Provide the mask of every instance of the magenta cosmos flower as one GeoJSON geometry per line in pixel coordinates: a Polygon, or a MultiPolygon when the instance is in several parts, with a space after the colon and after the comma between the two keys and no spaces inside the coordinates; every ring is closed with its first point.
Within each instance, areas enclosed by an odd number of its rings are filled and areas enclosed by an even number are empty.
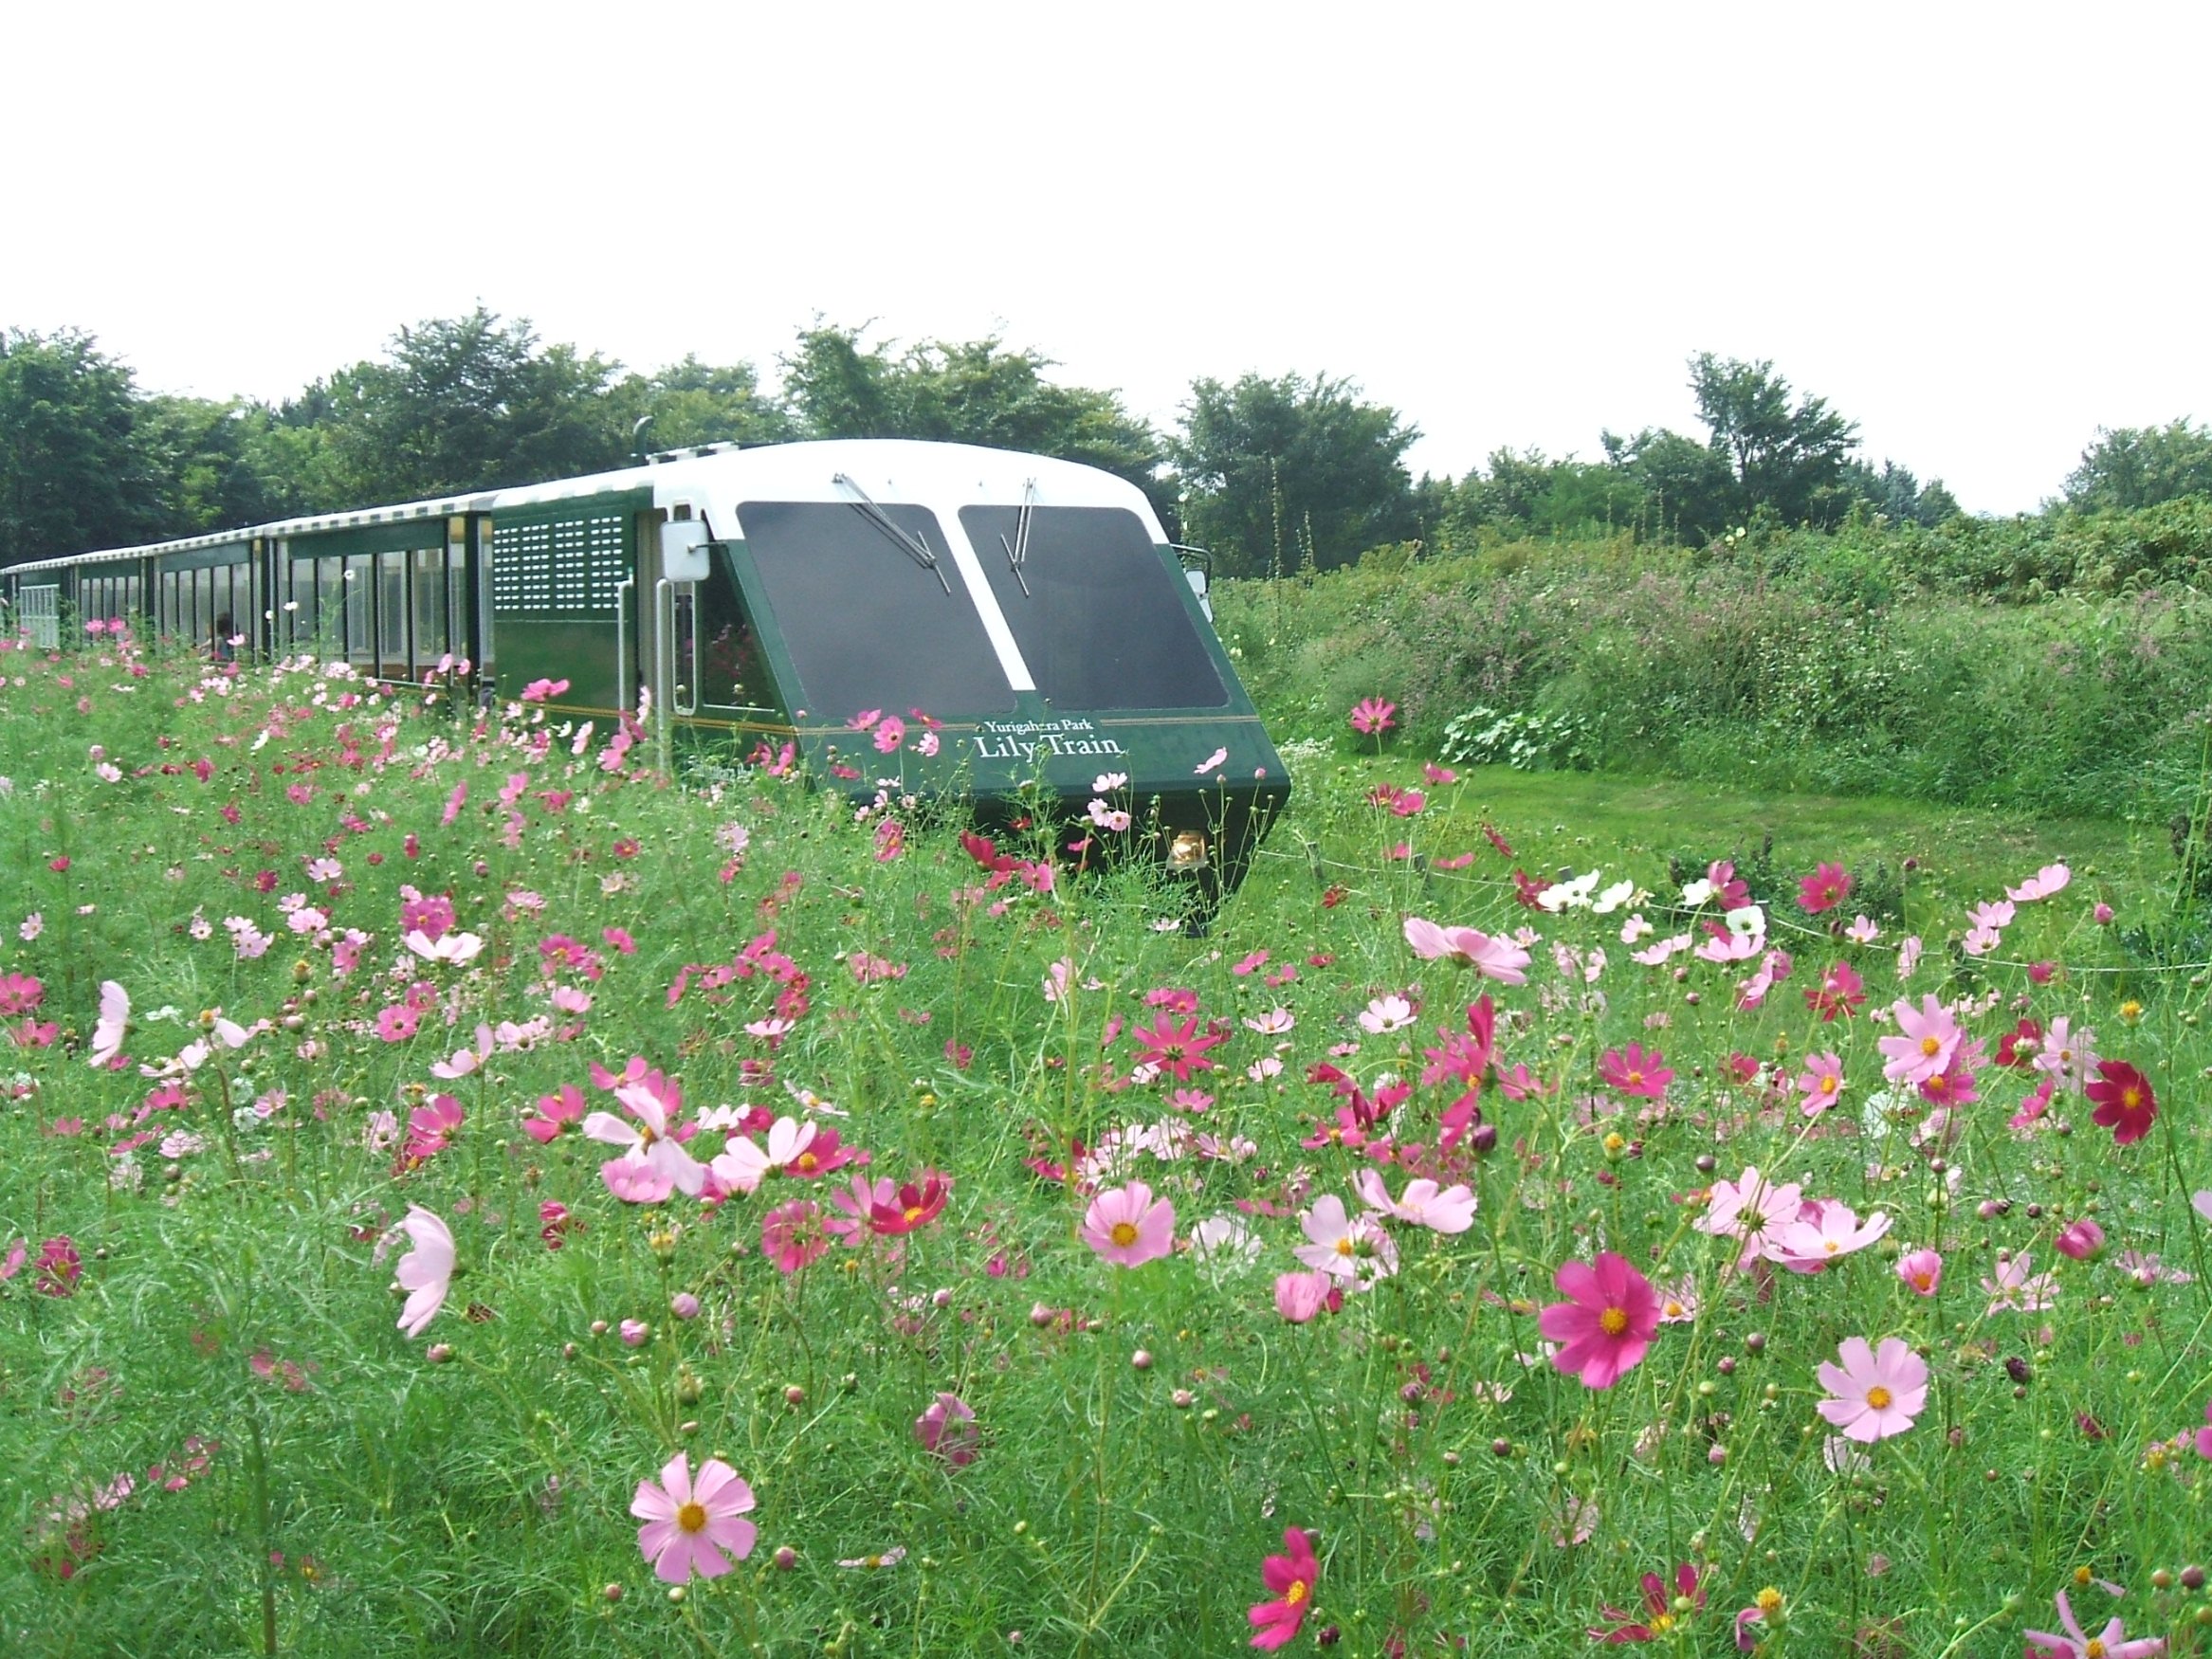
{"type": "Polygon", "coordinates": [[[1545,1339],[1563,1345],[1551,1357],[1552,1365],[1594,1389],[1607,1389],[1642,1359],[1660,1322],[1660,1302],[1649,1282],[1619,1253],[1600,1252],[1593,1265],[1571,1259],[1560,1266],[1554,1285],[1570,1300],[1545,1307],[1540,1314],[1540,1329],[1545,1339]]]}
{"type": "Polygon", "coordinates": [[[1367,697],[1355,704],[1349,716],[1349,723],[1356,732],[1363,736],[1379,736],[1395,725],[1396,704],[1379,698],[1367,697]]]}
{"type": "Polygon", "coordinates": [[[1842,866],[1833,863],[1821,863],[1814,873],[1801,879],[1798,902],[1801,908],[1808,914],[1820,914],[1835,908],[1846,901],[1852,890],[1852,879],[1842,866]]]}
{"type": "Polygon", "coordinates": [[[1600,1077],[1610,1087],[1623,1094],[1646,1098],[1660,1098],[1675,1073],[1665,1067],[1663,1054],[1655,1048],[1648,1050],[1633,1041],[1625,1049],[1606,1050],[1600,1063],[1600,1077]]]}
{"type": "Polygon", "coordinates": [[[1308,1537],[1300,1528],[1290,1527],[1283,1533],[1287,1554],[1266,1556],[1263,1564],[1263,1580],[1273,1598],[1252,1606],[1247,1616],[1254,1631],[1250,1646],[1270,1650],[1281,1648],[1295,1637],[1312,1604],[1312,1596],[1319,1574],[1319,1564],[1308,1537]]]}
{"type": "Polygon", "coordinates": [[[638,1531],[640,1549],[660,1578],[674,1584],[686,1583],[695,1571],[703,1577],[715,1577],[731,1570],[733,1558],[743,1560],[754,1548],[758,1528],[740,1517],[756,1505],[753,1491],[732,1468],[716,1458],[703,1463],[694,1486],[686,1453],[679,1452],[662,1468],[660,1486],[641,1480],[631,1506],[631,1514],[647,1522],[638,1531]]]}
{"type": "Polygon", "coordinates": [[[400,1330],[410,1338],[419,1336],[446,1301],[457,1255],[450,1230],[440,1218],[418,1206],[411,1206],[400,1226],[411,1241],[414,1249],[396,1265],[395,1276],[401,1287],[410,1292],[397,1323],[400,1330]]]}
{"type": "Polygon", "coordinates": [[[1832,1396],[1817,1403],[1820,1414],[1851,1439],[1870,1443],[1905,1431],[1927,1404],[1928,1365],[1900,1338],[1885,1338],[1878,1350],[1871,1350],[1864,1338],[1845,1339],[1839,1346],[1840,1367],[1823,1361],[1817,1369],[1819,1379],[1832,1396]]]}
{"type": "Polygon", "coordinates": [[[939,1391],[932,1404],[914,1421],[914,1433],[924,1449],[954,1468],[965,1467],[975,1461],[979,1438],[974,1412],[958,1395],[939,1391]]]}
{"type": "Polygon", "coordinates": [[[1101,1258],[1120,1266],[1135,1267],[1170,1252],[1176,1213],[1167,1199],[1155,1200],[1147,1184],[1132,1180],[1126,1187],[1101,1191],[1088,1208],[1082,1223],[1081,1236],[1101,1258]]]}

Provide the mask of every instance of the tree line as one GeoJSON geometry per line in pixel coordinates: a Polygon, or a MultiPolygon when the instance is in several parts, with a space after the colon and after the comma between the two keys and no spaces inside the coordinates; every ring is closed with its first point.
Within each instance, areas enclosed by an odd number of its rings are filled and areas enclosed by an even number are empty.
{"type": "MultiPolygon", "coordinates": [[[[1861,454],[1856,426],[1818,396],[1799,394],[1770,363],[1696,355],[1688,364],[1701,433],[1603,431],[1595,460],[1502,448],[1461,479],[1412,476],[1403,460],[1419,429],[1346,379],[1322,374],[1195,380],[1175,428],[1163,432],[1126,410],[1119,392],[1056,382],[1051,358],[997,339],[870,343],[865,330],[820,323],[798,334],[771,391],[752,363],[682,362],[644,374],[478,307],[469,315],[399,329],[383,356],[337,370],[280,404],[144,393],[128,367],[82,331],[0,334],[0,563],[206,533],[283,519],[612,469],[638,454],[715,442],[765,443],[805,438],[908,437],[986,444],[1090,463],[1139,484],[1179,539],[1211,547],[1228,575],[1333,569],[1380,545],[1600,534],[1701,546],[1750,525],[1833,528],[1852,520],[1934,527],[1961,511],[1942,482],[1861,454]]],[[[2180,419],[2164,428],[2099,431],[2054,509],[2137,508],[2212,490],[2212,430],[2180,419]]]]}

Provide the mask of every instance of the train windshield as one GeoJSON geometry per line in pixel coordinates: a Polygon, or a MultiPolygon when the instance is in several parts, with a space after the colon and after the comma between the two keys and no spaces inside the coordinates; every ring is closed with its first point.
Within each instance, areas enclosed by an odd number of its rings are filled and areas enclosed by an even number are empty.
{"type": "Polygon", "coordinates": [[[985,505],[961,508],[962,524],[1042,695],[1054,706],[1070,711],[1224,707],[1230,694],[1190,614],[1187,587],[1174,561],[1155,546],[1136,515],[1119,508],[985,505]]]}
{"type": "Polygon", "coordinates": [[[974,606],[956,580],[949,585],[940,576],[950,552],[935,514],[916,504],[884,503],[871,514],[847,502],[748,501],[737,509],[743,538],[800,684],[783,690],[794,711],[838,720],[871,708],[903,714],[911,707],[943,715],[996,714],[1013,710],[1015,696],[974,606]],[[929,549],[939,562],[923,564],[905,539],[929,549]],[[885,519],[905,537],[887,533],[885,519]]]}

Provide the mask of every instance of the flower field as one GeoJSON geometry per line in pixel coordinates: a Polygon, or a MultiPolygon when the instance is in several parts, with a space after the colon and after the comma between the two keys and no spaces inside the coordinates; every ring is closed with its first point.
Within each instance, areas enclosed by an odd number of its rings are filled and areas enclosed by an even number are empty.
{"type": "MultiPolygon", "coordinates": [[[[679,749],[667,773],[639,733],[550,723],[535,702],[478,713],[433,684],[394,697],[314,660],[215,665],[145,651],[119,627],[64,652],[0,651],[0,1652],[34,1654],[1216,1653],[1528,1654],[1641,1643],[1667,1653],[2127,1656],[2212,1652],[2212,1185],[2201,967],[2145,968],[2120,932],[2167,897],[2039,851],[1960,898],[1813,849],[1796,866],[1664,860],[1484,811],[1479,778],[1391,745],[1391,704],[1362,699],[1333,754],[1292,745],[1298,801],[1249,886],[1202,927],[1187,887],[1114,853],[1146,813],[1109,775],[1085,821],[984,835],[894,791],[858,817],[780,766],[679,749]]],[[[877,718],[875,749],[934,740],[925,718],[877,718]]]]}

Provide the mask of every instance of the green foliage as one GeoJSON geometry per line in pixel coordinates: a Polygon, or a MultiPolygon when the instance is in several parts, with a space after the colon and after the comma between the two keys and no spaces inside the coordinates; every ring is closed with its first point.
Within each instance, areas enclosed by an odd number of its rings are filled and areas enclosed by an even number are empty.
{"type": "Polygon", "coordinates": [[[938,340],[895,353],[892,343],[863,347],[863,330],[823,324],[801,333],[796,351],[783,360],[784,387],[801,431],[815,438],[897,437],[973,444],[1043,454],[1095,465],[1156,493],[1161,448],[1147,424],[1124,411],[1118,392],[1059,385],[1045,378],[1053,362],[1033,349],[1007,351],[997,337],[961,343],[938,340]]]}
{"type": "Polygon", "coordinates": [[[1181,433],[1167,446],[1180,489],[1182,536],[1215,551],[1226,574],[1257,574],[1306,568],[1327,571],[1351,562],[1367,548],[1414,537],[1417,499],[1401,457],[1420,434],[1390,408],[1360,401],[1357,387],[1345,379],[1288,374],[1272,381],[1250,373],[1229,386],[1210,377],[1195,381],[1181,433]]]}
{"type": "Polygon", "coordinates": [[[2149,507],[2189,496],[2212,496],[2212,428],[2194,425],[2185,417],[2161,428],[2100,429],[2095,441],[2084,451],[2079,465],[2065,481],[2066,503],[2081,511],[2149,507]]]}
{"type": "Polygon", "coordinates": [[[1729,462],[1738,492],[1738,517],[1746,518],[1764,507],[1785,524],[1833,524],[1848,508],[1849,492],[1844,488],[1843,468],[1857,441],[1856,425],[1829,409],[1824,398],[1807,395],[1791,404],[1791,388],[1768,361],[1747,362],[1701,352],[1691,359],[1691,386],[1713,449],[1729,462]]]}
{"type": "Polygon", "coordinates": [[[128,544],[147,538],[161,526],[161,484],[138,439],[139,407],[130,370],[97,349],[92,337],[71,330],[47,337],[13,330],[0,337],[0,566],[101,545],[128,544]]]}
{"type": "Polygon", "coordinates": [[[1589,770],[1595,763],[1589,723],[1580,715],[1547,716],[1476,706],[1446,723],[1440,749],[1441,758],[1448,763],[1502,764],[1524,771],[1589,770]]]}
{"type": "Polygon", "coordinates": [[[393,337],[390,361],[363,361],[311,387],[301,401],[307,417],[323,428],[335,471],[351,503],[398,501],[607,469],[628,454],[628,436],[607,393],[615,366],[566,344],[541,346],[526,319],[505,323],[481,305],[466,318],[427,320],[393,337]]]}
{"type": "Polygon", "coordinates": [[[632,448],[649,452],[719,443],[765,444],[788,441],[796,435],[796,425],[781,403],[762,392],[752,364],[708,365],[688,354],[682,361],[648,376],[631,373],[613,387],[610,395],[617,410],[616,421],[631,437],[632,448]]]}

